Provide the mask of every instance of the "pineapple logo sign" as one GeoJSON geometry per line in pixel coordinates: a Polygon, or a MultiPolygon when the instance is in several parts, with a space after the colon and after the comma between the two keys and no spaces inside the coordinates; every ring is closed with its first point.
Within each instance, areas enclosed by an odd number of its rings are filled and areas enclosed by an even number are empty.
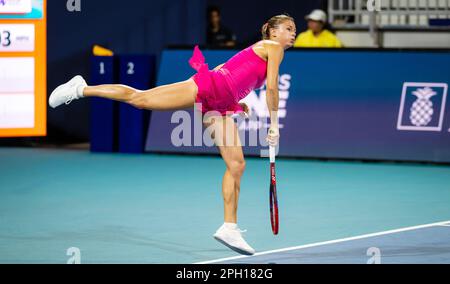
{"type": "Polygon", "coordinates": [[[443,122],[448,86],[446,83],[426,83],[404,82],[397,125],[397,130],[430,131],[441,131],[443,122]]]}

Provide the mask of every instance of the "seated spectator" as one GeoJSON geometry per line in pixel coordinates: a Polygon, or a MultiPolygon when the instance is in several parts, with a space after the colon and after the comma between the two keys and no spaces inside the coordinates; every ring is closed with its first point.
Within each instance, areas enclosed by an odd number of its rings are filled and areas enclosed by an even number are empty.
{"type": "Polygon", "coordinates": [[[235,47],[236,43],[236,37],[231,30],[223,26],[221,22],[221,18],[220,9],[217,7],[210,7],[208,10],[208,16],[207,39],[207,45],[210,47],[235,47]]]}
{"type": "Polygon", "coordinates": [[[325,12],[321,10],[314,10],[308,15],[304,18],[308,21],[308,30],[304,32],[299,34],[294,44],[294,47],[314,47],[333,48],[337,48],[342,47],[340,40],[331,32],[324,28],[327,20],[325,12]]]}

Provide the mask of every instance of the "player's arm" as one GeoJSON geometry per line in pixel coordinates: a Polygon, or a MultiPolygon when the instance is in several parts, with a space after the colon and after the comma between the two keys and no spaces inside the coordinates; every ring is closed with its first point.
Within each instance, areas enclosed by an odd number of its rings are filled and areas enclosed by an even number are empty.
{"type": "Polygon", "coordinates": [[[267,43],[266,47],[268,54],[267,73],[267,77],[266,100],[268,108],[270,114],[271,124],[269,129],[268,142],[272,145],[276,145],[278,141],[279,134],[278,117],[279,95],[278,85],[279,75],[279,67],[283,59],[284,51],[281,45],[277,43],[267,43]]]}
{"type": "Polygon", "coordinates": [[[221,67],[225,64],[221,64],[217,66],[212,70],[218,71],[216,70],[219,70],[221,68],[223,68],[221,67]]]}

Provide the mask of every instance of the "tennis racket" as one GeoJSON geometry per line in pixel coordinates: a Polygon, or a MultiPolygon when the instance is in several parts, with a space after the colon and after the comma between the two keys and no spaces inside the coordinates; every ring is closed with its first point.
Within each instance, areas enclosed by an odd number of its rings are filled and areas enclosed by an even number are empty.
{"type": "Polygon", "coordinates": [[[270,217],[273,235],[277,235],[279,230],[278,204],[276,188],[275,162],[275,147],[273,146],[269,146],[270,168],[270,217]]]}

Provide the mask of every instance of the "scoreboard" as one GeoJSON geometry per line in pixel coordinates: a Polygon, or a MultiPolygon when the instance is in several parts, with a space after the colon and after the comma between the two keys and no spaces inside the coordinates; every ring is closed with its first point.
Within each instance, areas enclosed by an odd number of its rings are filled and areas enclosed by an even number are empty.
{"type": "Polygon", "coordinates": [[[46,0],[0,0],[0,137],[39,136],[46,136],[46,131],[46,42],[46,0]]]}

